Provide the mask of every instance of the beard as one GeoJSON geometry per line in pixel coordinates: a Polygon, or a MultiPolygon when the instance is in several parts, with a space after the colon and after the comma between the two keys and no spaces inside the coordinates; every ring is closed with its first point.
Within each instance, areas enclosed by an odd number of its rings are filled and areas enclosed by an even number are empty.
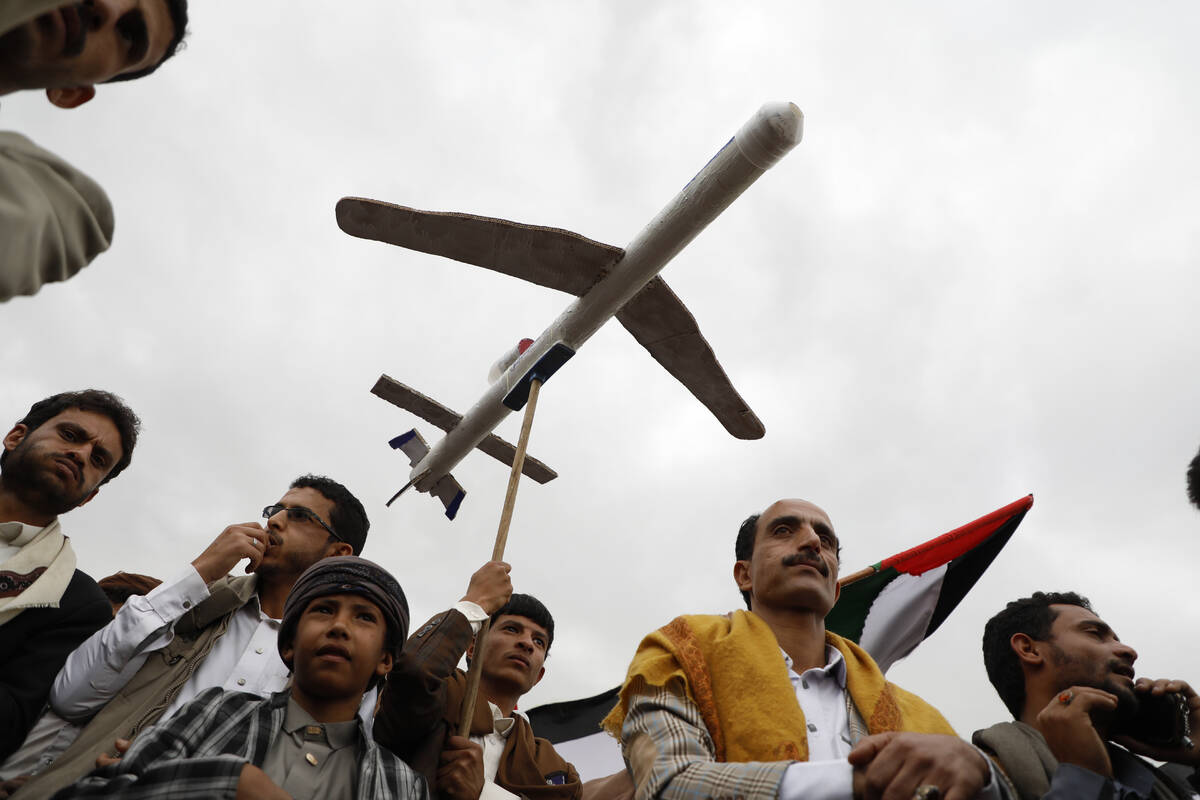
{"type": "Polygon", "coordinates": [[[78,507],[91,494],[91,490],[79,486],[71,487],[63,484],[54,466],[56,454],[32,449],[26,439],[6,455],[2,475],[4,486],[18,496],[25,504],[41,512],[57,516],[78,507]]]}
{"type": "Polygon", "coordinates": [[[1115,718],[1122,719],[1136,713],[1140,705],[1139,699],[1131,686],[1117,680],[1114,676],[1115,669],[1127,666],[1124,662],[1115,659],[1099,662],[1079,658],[1068,654],[1051,642],[1050,649],[1051,657],[1061,678],[1062,690],[1074,685],[1085,686],[1102,690],[1115,696],[1119,704],[1114,714],[1115,718]]]}

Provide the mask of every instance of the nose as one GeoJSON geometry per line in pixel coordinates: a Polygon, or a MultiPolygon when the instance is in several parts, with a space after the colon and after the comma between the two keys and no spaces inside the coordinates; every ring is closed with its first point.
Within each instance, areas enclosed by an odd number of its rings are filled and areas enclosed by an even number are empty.
{"type": "Polygon", "coordinates": [[[287,509],[281,509],[267,519],[267,525],[268,529],[277,531],[282,529],[287,519],[287,509]]]}
{"type": "Polygon", "coordinates": [[[532,638],[532,634],[526,633],[516,640],[516,646],[531,653],[534,651],[534,644],[532,638]]]}
{"type": "Polygon", "coordinates": [[[334,616],[326,633],[330,636],[340,638],[348,638],[349,612],[343,611],[334,616]]]}
{"type": "Polygon", "coordinates": [[[797,532],[795,538],[795,542],[799,550],[820,550],[820,539],[812,525],[808,523],[804,523],[797,528],[797,532]]]}
{"type": "Polygon", "coordinates": [[[1114,655],[1132,665],[1138,657],[1136,650],[1123,642],[1115,642],[1114,655]]]}

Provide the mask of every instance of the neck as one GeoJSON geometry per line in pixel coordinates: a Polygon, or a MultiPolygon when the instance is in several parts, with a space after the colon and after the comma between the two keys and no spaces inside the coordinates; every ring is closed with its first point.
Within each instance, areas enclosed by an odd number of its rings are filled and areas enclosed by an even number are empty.
{"type": "Polygon", "coordinates": [[[291,690],[291,698],[319,723],[333,723],[349,721],[355,718],[362,702],[362,692],[352,696],[336,698],[316,697],[308,694],[294,681],[291,690]]]}
{"type": "Polygon", "coordinates": [[[497,706],[502,716],[511,717],[521,696],[519,692],[513,692],[502,686],[498,686],[488,680],[486,676],[481,676],[479,693],[489,702],[497,706]]]}
{"type": "Polygon", "coordinates": [[[39,527],[44,527],[54,521],[57,515],[39,510],[31,506],[10,489],[4,485],[0,478],[0,521],[8,522],[15,521],[39,527]]]}
{"type": "Polygon", "coordinates": [[[798,674],[808,669],[825,667],[826,663],[826,650],[824,616],[814,611],[803,609],[791,609],[755,608],[752,612],[761,618],[772,630],[780,646],[793,661],[793,668],[798,674]]]}
{"type": "Polygon", "coordinates": [[[276,576],[270,576],[260,575],[257,585],[257,592],[261,609],[270,618],[278,620],[282,619],[285,602],[298,576],[289,576],[282,580],[276,576]]]}

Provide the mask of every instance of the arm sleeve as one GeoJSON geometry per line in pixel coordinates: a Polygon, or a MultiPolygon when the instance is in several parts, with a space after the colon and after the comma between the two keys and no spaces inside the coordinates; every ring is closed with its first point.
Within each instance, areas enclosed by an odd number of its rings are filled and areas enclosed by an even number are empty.
{"type": "Polygon", "coordinates": [[[38,147],[20,134],[0,131],[0,303],[16,295],[32,295],[45,283],[64,280],[75,274],[109,246],[113,232],[113,210],[102,188],[90,178],[53,154],[38,147]]]}
{"type": "Polygon", "coordinates": [[[446,679],[452,675],[471,640],[471,626],[461,613],[451,610],[430,620],[409,638],[384,686],[381,703],[373,725],[373,734],[376,741],[409,763],[414,750],[429,737],[443,717],[446,700],[446,679]]]}
{"type": "MultiPolygon", "coordinates": [[[[635,784],[635,800],[662,798],[666,800],[699,800],[703,798],[740,797],[749,800],[773,800],[778,796],[785,774],[795,761],[724,763],[715,761],[715,748],[694,703],[664,689],[651,687],[644,693],[632,696],[622,730],[622,750],[635,784]]],[[[841,798],[849,797],[849,766],[846,762],[846,789],[841,798]]],[[[811,762],[815,766],[825,762],[811,762]]]]}
{"type": "Polygon", "coordinates": [[[111,615],[111,607],[93,583],[94,597],[65,612],[55,609],[53,615],[44,615],[45,623],[31,628],[23,644],[8,653],[0,654],[0,726],[0,762],[17,750],[42,711],[54,676],[68,655],[90,634],[105,624],[111,615]]]}
{"type": "Polygon", "coordinates": [[[69,656],[54,682],[50,696],[51,706],[57,714],[70,721],[84,721],[96,713],[118,693],[143,664],[148,654],[167,645],[172,638],[171,626],[185,613],[210,595],[203,581],[192,565],[188,565],[185,571],[174,580],[161,584],[145,596],[133,596],[125,603],[112,621],[96,632],[69,656]]]}
{"type": "Polygon", "coordinates": [[[94,771],[73,785],[64,788],[54,795],[54,800],[98,797],[128,800],[147,800],[167,797],[203,800],[234,797],[246,759],[236,755],[215,755],[195,756],[196,745],[221,721],[224,692],[217,687],[206,691],[184,707],[166,723],[150,727],[138,736],[130,750],[116,763],[94,771]]]}
{"type": "Polygon", "coordinates": [[[1098,800],[1111,797],[1124,797],[1119,783],[1077,765],[1060,763],[1052,777],[1050,790],[1043,796],[1043,800],[1098,800]]]}

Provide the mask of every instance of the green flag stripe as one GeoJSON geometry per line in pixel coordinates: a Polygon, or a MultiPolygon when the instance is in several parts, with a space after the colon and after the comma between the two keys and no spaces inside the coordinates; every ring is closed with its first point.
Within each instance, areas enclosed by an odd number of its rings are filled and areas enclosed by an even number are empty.
{"type": "Polygon", "coordinates": [[[873,575],[862,579],[842,588],[838,601],[825,619],[826,629],[858,643],[861,638],[866,619],[871,606],[880,591],[900,574],[893,568],[887,568],[873,575]]]}

